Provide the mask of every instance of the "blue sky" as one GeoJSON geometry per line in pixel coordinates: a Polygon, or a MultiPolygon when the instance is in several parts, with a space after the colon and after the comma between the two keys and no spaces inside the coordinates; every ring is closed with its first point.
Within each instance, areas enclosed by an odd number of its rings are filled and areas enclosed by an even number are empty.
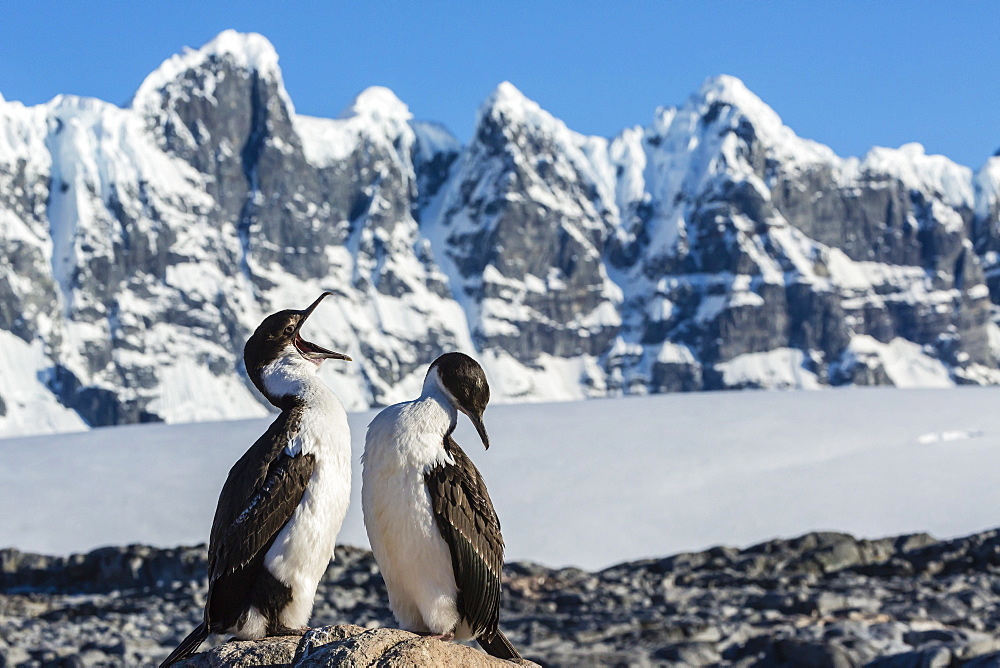
{"type": "Polygon", "coordinates": [[[627,126],[648,123],[656,106],[681,104],[707,76],[724,73],[740,77],[799,134],[829,145],[841,155],[860,155],[873,145],[896,146],[913,140],[974,169],[1000,147],[1000,4],[997,0],[825,2],[790,1],[748,2],[537,1],[317,2],[121,2],[0,0],[0,95],[34,105],[61,93],[86,95],[124,104],[148,72],[184,46],[198,47],[226,28],[264,33],[276,46],[289,93],[300,113],[335,117],[365,86],[390,86],[418,118],[443,122],[463,141],[471,134],[476,108],[498,83],[507,79],[578,132],[610,136],[627,126]]]}

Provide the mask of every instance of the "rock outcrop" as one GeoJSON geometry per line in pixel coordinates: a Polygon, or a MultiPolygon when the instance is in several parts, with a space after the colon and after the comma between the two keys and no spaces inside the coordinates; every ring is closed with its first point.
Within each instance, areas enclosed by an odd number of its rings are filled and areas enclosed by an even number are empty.
{"type": "MultiPolygon", "coordinates": [[[[517,664],[495,658],[471,647],[424,637],[398,629],[384,628],[368,629],[353,625],[317,627],[301,637],[268,638],[258,641],[231,641],[176,664],[180,668],[216,668],[220,666],[247,668],[255,666],[295,666],[299,668],[356,667],[375,666],[387,668],[401,668],[415,666],[435,666],[443,668],[500,668],[517,664]]],[[[538,666],[530,661],[521,665],[538,666]]]]}

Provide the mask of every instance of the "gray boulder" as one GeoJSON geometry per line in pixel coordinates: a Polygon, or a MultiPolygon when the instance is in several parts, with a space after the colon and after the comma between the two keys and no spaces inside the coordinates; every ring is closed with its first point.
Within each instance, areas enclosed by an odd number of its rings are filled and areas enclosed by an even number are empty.
{"type": "MultiPolygon", "coordinates": [[[[179,668],[248,668],[254,666],[296,666],[302,668],[325,668],[329,667],[358,668],[373,666],[385,668],[400,668],[414,666],[427,666],[481,668],[496,668],[512,664],[490,656],[475,648],[424,637],[400,629],[381,628],[369,629],[353,625],[318,627],[301,636],[270,637],[257,641],[230,641],[209,651],[201,653],[175,665],[179,668]]],[[[534,666],[538,664],[526,661],[522,665],[534,666]]]]}

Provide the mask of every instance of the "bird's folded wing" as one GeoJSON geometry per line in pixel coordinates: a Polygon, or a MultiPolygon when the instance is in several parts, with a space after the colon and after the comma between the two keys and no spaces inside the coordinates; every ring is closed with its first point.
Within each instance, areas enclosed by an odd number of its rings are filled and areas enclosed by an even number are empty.
{"type": "Polygon", "coordinates": [[[284,527],[300,503],[315,465],[315,458],[312,454],[292,456],[282,453],[270,463],[265,476],[246,494],[238,495],[242,502],[237,506],[223,509],[221,499],[212,533],[209,560],[209,575],[211,582],[243,568],[255,558],[259,552],[269,546],[277,533],[284,527]]]}
{"type": "Polygon", "coordinates": [[[469,624],[474,635],[485,634],[492,637],[498,627],[504,547],[498,519],[481,475],[465,454],[449,437],[448,449],[456,463],[438,466],[428,471],[425,477],[437,525],[451,552],[453,568],[459,591],[458,598],[459,611],[469,624]]]}

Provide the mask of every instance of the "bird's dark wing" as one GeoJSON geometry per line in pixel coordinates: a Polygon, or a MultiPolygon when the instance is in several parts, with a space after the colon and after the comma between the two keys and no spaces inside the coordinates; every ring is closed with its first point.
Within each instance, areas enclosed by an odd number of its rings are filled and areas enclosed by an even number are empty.
{"type": "Polygon", "coordinates": [[[282,453],[271,464],[265,477],[244,504],[242,509],[231,522],[220,528],[211,550],[210,579],[214,580],[244,567],[266,547],[270,545],[276,535],[288,522],[301,500],[314,468],[315,458],[312,454],[292,456],[282,453]]]}
{"type": "Polygon", "coordinates": [[[471,461],[449,435],[445,437],[445,447],[456,463],[437,466],[426,473],[425,480],[430,496],[437,525],[451,552],[453,568],[458,588],[458,609],[476,637],[482,635],[491,638],[497,633],[501,591],[501,576],[504,546],[499,522],[482,477],[471,461]]]}
{"type": "Polygon", "coordinates": [[[314,468],[314,455],[290,455],[285,451],[290,434],[294,434],[297,417],[292,411],[281,414],[231,469],[220,496],[211,533],[208,558],[209,590],[206,620],[211,628],[233,621],[217,619],[219,611],[237,608],[236,602],[249,597],[248,587],[253,582],[264,555],[276,536],[289,520],[301,500],[314,468]]]}

